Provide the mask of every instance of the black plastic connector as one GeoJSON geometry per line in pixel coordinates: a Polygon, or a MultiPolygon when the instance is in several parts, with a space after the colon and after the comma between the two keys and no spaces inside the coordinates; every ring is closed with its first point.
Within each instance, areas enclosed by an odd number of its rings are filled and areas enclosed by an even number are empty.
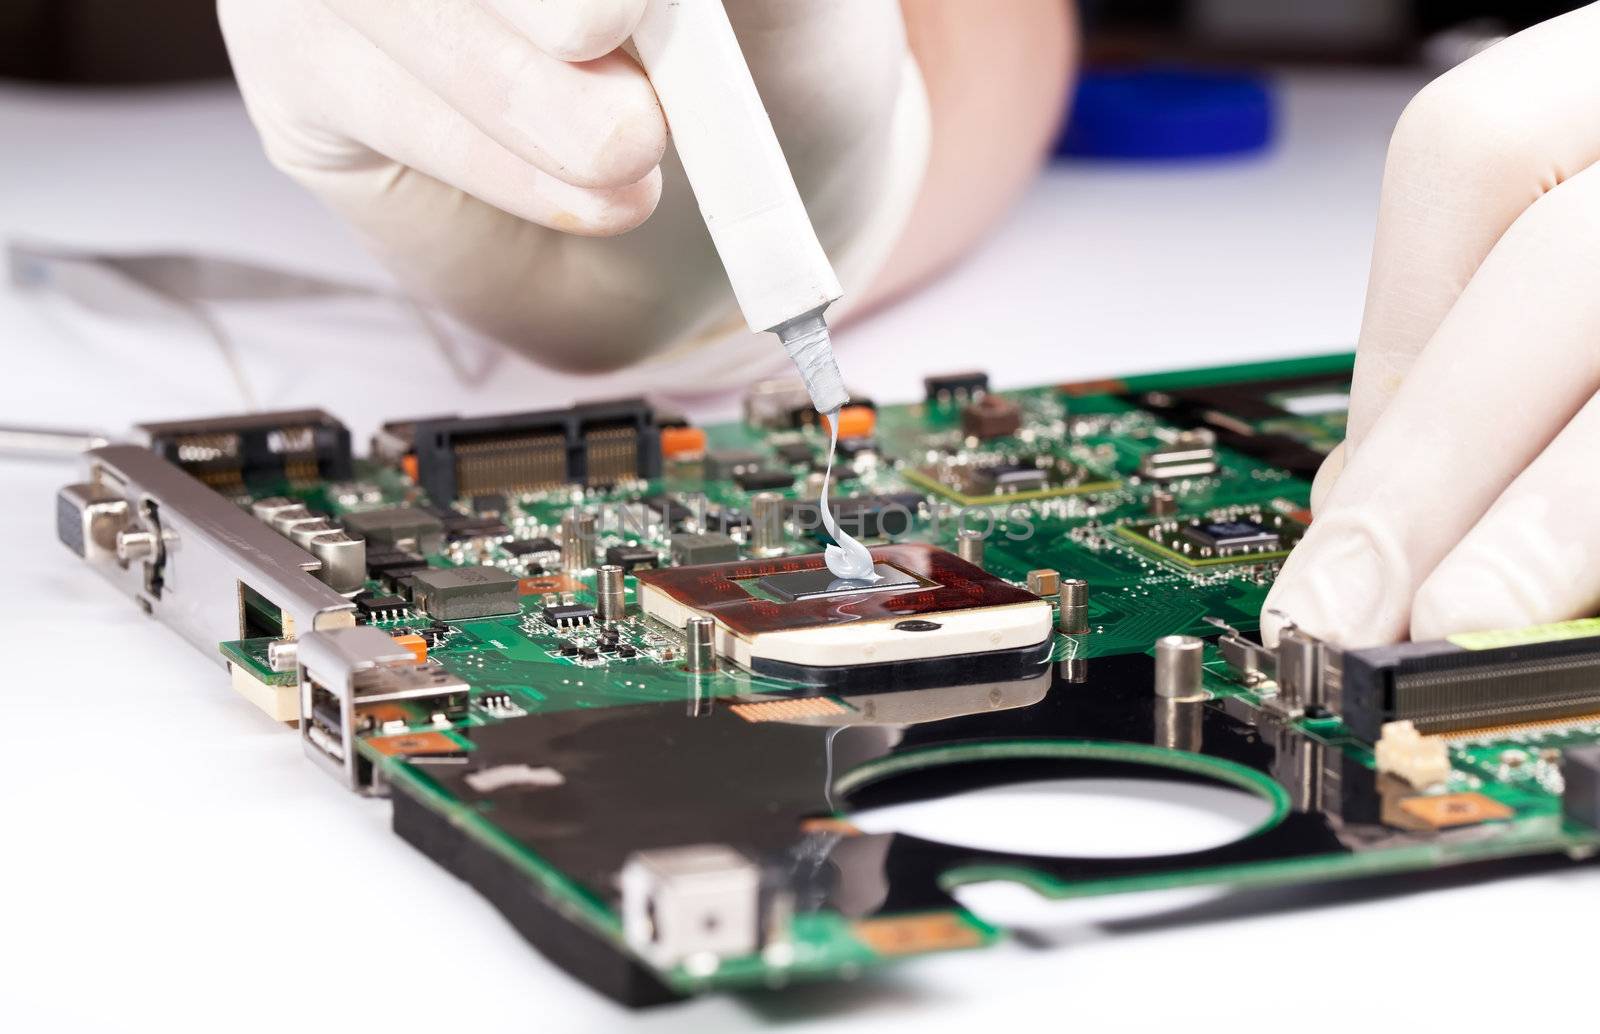
{"type": "Polygon", "coordinates": [[[967,403],[989,392],[989,377],[984,371],[967,371],[963,372],[924,377],[925,398],[928,403],[967,403]]]}
{"type": "Polygon", "coordinates": [[[347,426],[324,411],[312,409],[142,424],[137,427],[153,451],[213,488],[227,492],[255,486],[274,487],[287,483],[347,480],[353,476],[351,436],[347,426]]]}
{"type": "Polygon", "coordinates": [[[662,464],[658,425],[650,405],[638,398],[580,405],[569,409],[472,418],[451,418],[421,421],[414,426],[412,440],[419,482],[436,504],[443,506],[459,498],[490,493],[514,494],[574,483],[595,486],[660,476],[662,464]]]}
{"type": "Polygon", "coordinates": [[[1386,722],[1410,720],[1424,736],[1519,723],[1572,719],[1600,711],[1600,637],[1584,636],[1469,649],[1450,641],[1413,642],[1348,651],[1342,657],[1341,715],[1350,731],[1369,742],[1377,741],[1386,722]]]}

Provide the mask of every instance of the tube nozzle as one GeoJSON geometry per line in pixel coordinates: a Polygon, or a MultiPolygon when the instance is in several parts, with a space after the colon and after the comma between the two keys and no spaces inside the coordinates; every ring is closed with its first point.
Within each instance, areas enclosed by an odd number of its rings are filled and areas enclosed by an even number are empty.
{"type": "Polygon", "coordinates": [[[816,410],[824,414],[831,413],[850,403],[832,350],[829,332],[823,313],[825,309],[820,307],[773,328],[784,348],[796,365],[816,410]]]}

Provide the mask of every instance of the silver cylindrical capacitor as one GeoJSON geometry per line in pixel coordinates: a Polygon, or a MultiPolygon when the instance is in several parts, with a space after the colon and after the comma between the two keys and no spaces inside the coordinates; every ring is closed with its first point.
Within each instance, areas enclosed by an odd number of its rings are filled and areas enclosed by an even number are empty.
{"type": "Polygon", "coordinates": [[[978,567],[982,567],[984,562],[984,547],[985,541],[983,533],[975,529],[963,529],[958,531],[957,542],[958,555],[961,559],[978,567]]]}
{"type": "Polygon", "coordinates": [[[763,492],[753,496],[750,503],[751,529],[751,549],[759,556],[770,556],[784,552],[783,499],[777,493],[763,492]]]}
{"type": "Polygon", "coordinates": [[[1201,752],[1203,737],[1205,704],[1203,695],[1181,698],[1157,697],[1154,703],[1154,744],[1168,749],[1196,753],[1201,752]]]}
{"type": "Polygon", "coordinates": [[[284,536],[289,536],[293,528],[299,525],[324,520],[313,514],[304,506],[296,506],[275,513],[269,522],[274,529],[284,536]]]}
{"type": "Polygon", "coordinates": [[[291,511],[296,511],[303,508],[298,501],[286,497],[278,496],[257,500],[251,504],[251,511],[256,518],[270,524],[280,514],[291,511]]]}
{"type": "Polygon", "coordinates": [[[1062,633],[1070,635],[1086,634],[1089,630],[1087,614],[1088,594],[1088,583],[1081,579],[1072,578],[1060,580],[1058,626],[1062,633]]]}
{"type": "Polygon", "coordinates": [[[292,541],[303,549],[310,550],[312,540],[331,531],[341,530],[324,518],[295,524],[290,529],[287,536],[292,541]]]}
{"type": "Polygon", "coordinates": [[[1200,638],[1184,635],[1170,635],[1159,638],[1155,645],[1155,692],[1157,696],[1169,699],[1194,698],[1202,693],[1203,657],[1204,644],[1200,638]]]}
{"type": "Polygon", "coordinates": [[[365,583],[367,565],[365,540],[352,536],[341,530],[332,530],[313,537],[309,543],[309,550],[323,565],[314,575],[338,592],[349,593],[361,589],[365,583]]]}
{"type": "Polygon", "coordinates": [[[595,581],[596,589],[597,611],[599,619],[606,624],[613,624],[623,619],[625,615],[625,577],[624,570],[620,565],[606,564],[598,568],[595,581]]]}
{"type": "Polygon", "coordinates": [[[714,671],[716,666],[714,639],[714,623],[712,619],[703,617],[692,617],[687,620],[685,632],[687,644],[685,661],[687,670],[699,673],[714,671]]]}
{"type": "Polygon", "coordinates": [[[594,514],[583,512],[572,512],[563,516],[561,524],[561,558],[563,571],[571,573],[588,569],[594,565],[596,545],[596,520],[594,514]]]}

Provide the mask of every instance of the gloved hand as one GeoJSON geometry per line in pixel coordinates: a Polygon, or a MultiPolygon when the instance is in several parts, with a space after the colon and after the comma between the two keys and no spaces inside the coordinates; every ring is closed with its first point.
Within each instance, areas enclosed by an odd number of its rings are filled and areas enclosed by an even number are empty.
{"type": "MultiPolygon", "coordinates": [[[[354,224],[409,290],[552,366],[578,370],[609,370],[726,333],[740,324],[730,289],[668,142],[665,121],[643,70],[620,48],[643,13],[645,0],[218,0],[221,21],[244,98],[273,161],[354,224]]],[[[849,295],[862,289],[894,242],[916,192],[927,150],[927,105],[895,0],[744,0],[727,8],[811,215],[849,295]]],[[[780,366],[785,360],[775,343],[764,341],[759,358],[780,366]]],[[[679,377],[703,379],[707,372],[679,363],[679,377]]]]}
{"type": "Polygon", "coordinates": [[[1407,108],[1394,134],[1386,169],[1367,306],[1358,347],[1347,440],[1323,465],[1313,490],[1314,525],[1287,562],[1265,605],[1263,634],[1274,643],[1284,615],[1310,633],[1353,647],[1564,619],[1600,610],[1600,401],[1600,167],[1600,4],[1534,27],[1484,52],[1428,86],[1407,108]]]}

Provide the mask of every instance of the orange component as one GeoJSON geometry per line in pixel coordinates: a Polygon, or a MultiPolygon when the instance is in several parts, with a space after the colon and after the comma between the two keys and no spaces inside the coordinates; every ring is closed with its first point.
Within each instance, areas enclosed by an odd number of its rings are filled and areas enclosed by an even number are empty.
{"type": "Polygon", "coordinates": [[[427,647],[426,642],[420,635],[412,634],[392,636],[396,644],[410,650],[419,664],[427,660],[427,647]]]}
{"type": "Polygon", "coordinates": [[[549,575],[523,578],[519,580],[518,591],[521,596],[538,595],[553,592],[576,592],[585,587],[581,583],[565,575],[549,575]]]}
{"type": "MultiPolygon", "coordinates": [[[[868,437],[875,431],[876,411],[869,406],[846,406],[839,411],[839,437],[843,439],[868,437]]],[[[828,418],[823,416],[823,426],[828,429],[828,418]]]]}
{"type": "Polygon", "coordinates": [[[851,929],[856,938],[878,954],[888,956],[981,946],[984,939],[978,928],[955,912],[932,912],[898,916],[894,915],[854,922],[851,929]]]}
{"type": "Polygon", "coordinates": [[[1463,792],[1429,797],[1417,796],[1401,799],[1398,805],[1401,810],[1432,828],[1444,828],[1510,818],[1514,814],[1511,808],[1480,793],[1474,792],[1463,792]]]}
{"type": "Polygon", "coordinates": [[[404,733],[386,736],[371,737],[366,742],[379,753],[388,756],[413,756],[461,754],[465,751],[463,745],[444,733],[435,730],[416,733],[404,733]]]}
{"type": "Polygon", "coordinates": [[[660,444],[663,457],[670,459],[679,459],[696,457],[705,454],[707,439],[705,429],[685,426],[673,426],[660,429],[660,444]]]}
{"type": "Polygon", "coordinates": [[[401,458],[401,467],[402,471],[412,483],[417,483],[419,476],[419,472],[418,461],[416,455],[412,453],[408,453],[401,458]]]}
{"type": "Polygon", "coordinates": [[[1124,394],[1129,389],[1123,380],[1111,380],[1097,380],[1071,383],[1061,385],[1057,388],[1061,393],[1071,397],[1079,397],[1108,394],[1124,394]]]}

